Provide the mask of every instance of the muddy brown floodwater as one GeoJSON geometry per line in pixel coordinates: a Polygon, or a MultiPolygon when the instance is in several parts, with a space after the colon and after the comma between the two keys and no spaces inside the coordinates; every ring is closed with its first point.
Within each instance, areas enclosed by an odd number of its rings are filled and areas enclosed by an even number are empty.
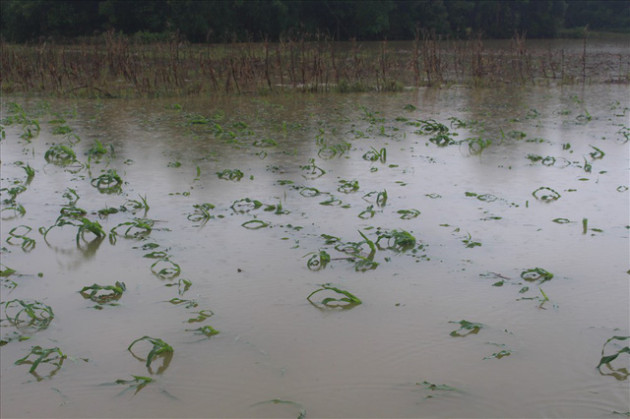
{"type": "Polygon", "coordinates": [[[299,417],[459,417],[616,417],[630,411],[628,339],[629,332],[629,88],[622,85],[578,85],[561,87],[418,89],[394,94],[296,95],[211,99],[117,100],[46,100],[3,97],[2,109],[6,138],[2,140],[2,286],[1,409],[3,417],[299,417]],[[79,293],[85,287],[115,285],[125,283],[123,294],[93,301],[79,293]],[[146,340],[128,346],[144,336],[162,340],[173,349],[146,361],[152,345],[146,340]],[[330,289],[308,296],[326,283],[361,299],[362,305],[329,299],[351,299],[330,289]],[[77,155],[64,165],[50,150],[59,143],[77,155]],[[36,365],[37,353],[23,360],[33,349],[57,349],[36,365]],[[123,183],[109,191],[104,188],[107,174],[123,183]],[[48,307],[55,317],[43,321],[34,310],[48,307]],[[26,182],[28,165],[35,175],[26,182]]]}

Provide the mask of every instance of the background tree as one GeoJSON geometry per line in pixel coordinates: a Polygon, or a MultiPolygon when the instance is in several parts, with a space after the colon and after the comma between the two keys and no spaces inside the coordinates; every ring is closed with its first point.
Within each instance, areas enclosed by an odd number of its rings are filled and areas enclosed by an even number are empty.
{"type": "Polygon", "coordinates": [[[155,40],[175,32],[192,42],[223,42],[267,39],[275,41],[286,35],[298,33],[325,33],[337,40],[413,39],[417,26],[433,31],[439,35],[462,38],[478,33],[491,38],[510,38],[517,32],[525,32],[529,38],[558,36],[559,30],[588,27],[593,30],[612,30],[630,33],[630,1],[624,0],[372,0],[363,1],[333,0],[54,0],[1,0],[0,33],[6,41],[17,42],[36,41],[42,38],[65,39],[80,36],[91,36],[111,29],[128,34],[155,34],[155,40]]]}

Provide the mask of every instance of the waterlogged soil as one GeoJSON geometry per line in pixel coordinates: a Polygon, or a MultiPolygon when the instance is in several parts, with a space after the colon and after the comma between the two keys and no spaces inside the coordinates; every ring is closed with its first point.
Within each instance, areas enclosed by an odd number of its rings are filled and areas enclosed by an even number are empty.
{"type": "Polygon", "coordinates": [[[3,417],[565,417],[616,417],[629,411],[629,327],[628,242],[629,92],[627,86],[598,85],[559,88],[414,90],[395,94],[305,95],[168,100],[31,100],[2,98],[2,284],[1,409],[3,417]],[[63,161],[60,149],[75,153],[63,161]]]}

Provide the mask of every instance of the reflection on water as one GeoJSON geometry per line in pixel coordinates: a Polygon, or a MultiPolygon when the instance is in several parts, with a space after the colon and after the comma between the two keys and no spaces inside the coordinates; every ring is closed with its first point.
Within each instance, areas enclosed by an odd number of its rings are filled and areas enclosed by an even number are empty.
{"type": "Polygon", "coordinates": [[[21,125],[7,126],[2,146],[2,188],[12,187],[25,177],[20,160],[36,170],[31,183],[14,198],[26,211],[23,216],[2,219],[3,300],[40,300],[55,311],[51,325],[21,341],[2,311],[2,413],[8,417],[296,417],[304,412],[311,417],[605,417],[628,410],[627,352],[597,368],[598,361],[623,349],[624,339],[606,344],[613,336],[629,336],[628,271],[628,88],[599,85],[559,89],[423,89],[390,95],[309,95],[137,101],[56,101],[44,111],[38,99],[22,103],[41,120],[42,132],[30,141],[20,140],[21,125]],[[66,120],[80,140],[71,147],[84,166],[97,140],[108,152],[77,171],[47,163],[43,156],[52,144],[67,144],[65,136],[52,134],[54,113],[77,108],[66,120]],[[53,375],[32,381],[25,365],[13,365],[34,346],[59,347],[68,357],[53,375]],[[45,239],[34,231],[54,225],[62,207],[83,208],[87,220],[99,222],[108,237],[88,234],[76,244],[76,225],[53,229],[45,239]],[[119,280],[127,286],[114,305],[94,306],[78,292],[91,284],[112,285],[119,280]],[[11,228],[28,225],[37,244],[29,253],[5,241],[11,228]],[[102,194],[90,182],[112,169],[122,178],[122,193],[102,194]],[[133,346],[132,357],[127,349],[142,337],[163,341],[173,352],[133,346]],[[76,193],[69,206],[68,187],[76,193]]]}

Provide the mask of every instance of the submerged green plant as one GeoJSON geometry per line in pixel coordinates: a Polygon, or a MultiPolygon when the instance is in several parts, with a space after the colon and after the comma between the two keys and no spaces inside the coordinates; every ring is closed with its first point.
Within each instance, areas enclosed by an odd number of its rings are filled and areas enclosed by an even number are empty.
{"type": "Polygon", "coordinates": [[[301,196],[307,197],[309,198],[318,196],[322,193],[319,190],[313,187],[302,187],[299,192],[301,196]]]}
{"type": "Polygon", "coordinates": [[[214,313],[210,310],[201,310],[197,312],[196,311],[197,317],[193,317],[188,319],[186,322],[189,323],[197,323],[205,321],[205,320],[214,315],[214,313]]]}
{"type": "Polygon", "coordinates": [[[340,186],[336,189],[340,192],[348,194],[349,193],[355,192],[359,190],[359,182],[356,180],[349,181],[347,180],[340,180],[339,182],[340,186]]]}
{"type": "Polygon", "coordinates": [[[127,385],[128,387],[124,392],[130,389],[135,389],[134,395],[136,394],[145,387],[149,384],[154,381],[151,377],[132,375],[133,379],[129,380],[117,379],[113,384],[127,385]]]}
{"type": "Polygon", "coordinates": [[[622,367],[615,369],[611,366],[611,362],[617,359],[622,353],[630,354],[630,347],[627,345],[619,349],[614,353],[610,355],[605,355],[607,346],[611,343],[617,343],[620,347],[619,342],[623,342],[630,340],[630,336],[614,336],[605,341],[602,348],[600,361],[596,367],[601,374],[604,375],[612,376],[618,380],[622,381],[627,379],[630,374],[626,367],[622,367]],[[604,365],[611,371],[609,372],[605,372],[601,370],[604,365]]]}
{"type": "MultiPolygon", "coordinates": [[[[98,140],[95,140],[92,146],[87,150],[86,154],[88,155],[89,159],[94,158],[98,158],[108,153],[108,149],[98,140]]],[[[110,146],[110,149],[113,153],[113,148],[114,147],[110,146]]]]}
{"type": "Polygon", "coordinates": [[[97,238],[101,238],[105,237],[105,232],[100,224],[96,221],[91,221],[86,218],[81,218],[78,227],[78,231],[76,237],[77,245],[81,239],[85,241],[85,233],[89,232],[96,236],[97,238]]]}
{"type": "Polygon", "coordinates": [[[362,302],[359,298],[347,291],[334,287],[329,284],[322,284],[320,288],[312,292],[306,299],[313,305],[319,308],[335,308],[348,309],[356,306],[362,304],[362,302]],[[340,298],[327,297],[317,303],[311,300],[312,296],[320,292],[329,290],[344,296],[340,298]]]}
{"type": "Polygon", "coordinates": [[[335,246],[335,249],[352,255],[354,257],[350,260],[354,261],[355,267],[355,271],[360,272],[365,272],[369,270],[373,270],[378,267],[379,263],[374,261],[374,257],[376,253],[377,247],[375,243],[371,240],[362,232],[358,231],[360,235],[364,240],[363,242],[353,243],[355,242],[344,243],[340,243],[335,246]],[[363,243],[367,244],[371,252],[366,256],[361,255],[361,248],[363,243]]]}
{"type": "Polygon", "coordinates": [[[259,208],[263,206],[262,202],[254,199],[246,198],[242,198],[242,199],[234,201],[230,208],[237,213],[243,214],[248,213],[259,208]]]}
{"type": "Polygon", "coordinates": [[[70,164],[76,161],[76,154],[71,147],[61,144],[57,144],[52,146],[45,152],[44,157],[47,162],[53,164],[60,166],[65,166],[70,164]]]}
{"type": "Polygon", "coordinates": [[[253,146],[258,147],[265,148],[270,147],[274,147],[278,145],[278,143],[274,140],[270,138],[266,138],[259,140],[255,140],[252,144],[253,146]]]}
{"type": "Polygon", "coordinates": [[[49,373],[47,377],[52,377],[61,367],[64,360],[68,357],[58,347],[48,348],[43,348],[38,345],[31,347],[30,353],[15,362],[15,365],[25,365],[23,364],[31,365],[29,372],[34,374],[40,382],[43,378],[36,374],[36,370],[39,365],[43,363],[49,364],[55,367],[53,371],[49,373]],[[32,355],[34,358],[30,359],[32,355]]]}
{"type": "Polygon", "coordinates": [[[181,267],[177,264],[171,261],[167,258],[163,258],[151,264],[151,270],[154,275],[163,280],[171,280],[179,276],[181,272],[181,267]]]}
{"type": "Polygon", "coordinates": [[[75,216],[75,214],[69,215],[65,215],[62,208],[62,213],[53,225],[47,228],[42,227],[38,230],[44,237],[45,241],[49,232],[55,227],[62,227],[67,225],[71,225],[77,227],[76,243],[79,245],[81,240],[86,241],[85,236],[86,233],[92,233],[98,239],[104,238],[106,234],[101,225],[97,221],[93,221],[81,216],[75,216]]]}
{"type": "Polygon", "coordinates": [[[380,151],[373,147],[371,147],[371,149],[364,154],[363,154],[362,158],[365,160],[373,162],[378,161],[382,163],[386,163],[387,153],[386,149],[381,147],[380,151]]]}
{"type": "Polygon", "coordinates": [[[321,147],[318,151],[318,156],[321,158],[326,160],[331,159],[337,156],[341,156],[351,149],[351,144],[348,142],[343,142],[343,143],[331,145],[326,144],[321,147]]]}
{"type": "Polygon", "coordinates": [[[178,288],[178,295],[182,296],[189,290],[192,285],[191,281],[187,279],[180,278],[177,283],[171,283],[164,285],[169,287],[173,286],[177,286],[178,288]]]}
{"type": "Polygon", "coordinates": [[[545,202],[552,202],[557,200],[562,196],[558,192],[551,188],[547,187],[540,187],[531,193],[536,199],[545,202]]]}
{"type": "Polygon", "coordinates": [[[427,381],[423,381],[422,383],[416,383],[416,385],[422,385],[427,389],[433,391],[459,391],[459,390],[451,386],[443,384],[437,384],[431,383],[427,381]]]}
{"type": "Polygon", "coordinates": [[[52,133],[54,135],[65,135],[69,134],[73,131],[71,127],[65,124],[61,125],[57,125],[53,128],[52,133]]]}
{"type": "Polygon", "coordinates": [[[482,246],[483,245],[479,242],[473,240],[471,235],[469,234],[471,233],[467,233],[467,235],[462,239],[462,243],[465,244],[466,248],[472,248],[480,246],[482,246]]]}
{"type": "Polygon", "coordinates": [[[119,300],[126,289],[125,283],[117,281],[114,285],[106,285],[104,286],[96,284],[83,287],[79,292],[83,297],[99,304],[104,304],[119,300]]]}
{"type": "Polygon", "coordinates": [[[139,195],[140,200],[136,200],[130,199],[126,202],[124,206],[125,208],[130,207],[132,211],[136,211],[142,209],[144,210],[145,215],[150,208],[149,203],[148,205],[146,194],[145,196],[139,195]]]}
{"type": "Polygon", "coordinates": [[[120,193],[123,182],[122,178],[118,175],[116,171],[110,168],[107,172],[91,180],[91,185],[99,190],[99,192],[108,194],[113,193],[120,193]]]}
{"type": "Polygon", "coordinates": [[[77,220],[78,220],[87,215],[87,211],[84,209],[78,207],[72,206],[66,206],[61,208],[60,213],[63,217],[70,218],[77,220]]]}
{"type": "Polygon", "coordinates": [[[182,305],[186,308],[195,308],[199,305],[197,301],[195,300],[191,300],[183,299],[176,297],[173,298],[167,301],[168,302],[174,305],[182,305]]]}
{"type": "Polygon", "coordinates": [[[16,272],[16,270],[6,266],[4,264],[0,264],[0,278],[5,278],[10,276],[16,272]]]}
{"type": "Polygon", "coordinates": [[[1,139],[6,138],[6,134],[4,129],[4,125],[20,124],[22,126],[23,132],[19,137],[29,142],[33,138],[38,135],[41,129],[38,120],[27,116],[26,111],[18,104],[14,102],[7,103],[7,112],[9,115],[0,121],[2,125],[0,125],[1,139]]]}
{"type": "Polygon", "coordinates": [[[123,235],[124,238],[131,239],[138,239],[147,237],[152,231],[155,221],[150,219],[137,218],[132,221],[124,222],[119,224],[111,229],[109,235],[110,242],[115,243],[119,234],[118,231],[119,228],[125,228],[123,235]]]}
{"type": "Polygon", "coordinates": [[[275,205],[271,204],[266,205],[264,209],[262,209],[266,212],[272,212],[276,215],[281,215],[291,213],[287,210],[284,210],[282,205],[281,202],[277,202],[279,203],[275,205]]]}
{"type": "Polygon", "coordinates": [[[6,217],[2,217],[3,220],[14,218],[19,216],[21,217],[25,215],[26,214],[26,210],[23,206],[23,205],[18,203],[12,202],[11,201],[9,206],[6,206],[0,210],[0,212],[11,211],[13,211],[13,215],[8,216],[6,217]]]}
{"type": "Polygon", "coordinates": [[[193,204],[194,212],[188,215],[188,220],[192,221],[200,224],[196,225],[200,227],[205,225],[210,219],[214,218],[214,216],[210,214],[210,210],[214,209],[216,207],[210,203],[205,203],[201,204],[193,204]]]}
{"type": "Polygon", "coordinates": [[[433,143],[439,147],[445,147],[456,143],[454,139],[452,137],[445,133],[440,133],[428,139],[432,143],[433,143]]]}
{"type": "Polygon", "coordinates": [[[240,181],[244,175],[243,172],[238,169],[224,169],[224,170],[220,172],[216,172],[216,173],[220,179],[235,181],[240,181]]]}
{"type": "Polygon", "coordinates": [[[371,202],[375,203],[378,207],[382,208],[385,207],[387,202],[388,198],[387,190],[384,190],[379,192],[377,191],[373,191],[368,193],[363,196],[363,199],[367,202],[371,202]],[[373,197],[376,196],[375,200],[373,197]]]}
{"type": "Polygon", "coordinates": [[[334,206],[339,206],[343,204],[343,201],[335,196],[333,196],[331,195],[328,199],[319,203],[319,205],[334,206]]]}
{"type": "Polygon", "coordinates": [[[15,186],[10,188],[4,188],[0,189],[0,191],[4,192],[5,191],[9,194],[9,198],[4,200],[3,199],[3,203],[8,204],[15,203],[15,200],[17,196],[27,190],[26,186],[22,184],[19,184],[15,186]]]}
{"type": "Polygon", "coordinates": [[[502,350],[498,352],[497,352],[483,358],[484,360],[491,359],[500,359],[504,357],[510,356],[512,352],[510,351],[512,350],[502,350]]]}
{"type": "Polygon", "coordinates": [[[294,406],[300,409],[297,416],[297,419],[304,419],[306,416],[306,411],[304,407],[299,403],[291,401],[285,400],[275,399],[271,399],[273,400],[268,400],[256,403],[250,406],[251,407],[268,404],[278,404],[294,406]]]}
{"type": "Polygon", "coordinates": [[[300,167],[303,172],[302,176],[306,179],[310,179],[311,180],[316,179],[324,175],[327,172],[315,164],[315,159],[310,159],[308,165],[304,165],[300,167]]]}
{"type": "Polygon", "coordinates": [[[449,323],[460,324],[460,329],[452,331],[449,336],[456,337],[464,337],[471,334],[476,334],[485,326],[480,323],[471,322],[466,320],[462,320],[458,322],[454,321],[449,321],[449,323]],[[467,333],[462,333],[463,330],[467,333]]]}
{"type": "Polygon", "coordinates": [[[466,144],[467,150],[470,155],[479,155],[487,148],[492,144],[492,140],[479,137],[473,137],[462,141],[462,144],[466,144]]]}
{"type": "Polygon", "coordinates": [[[401,215],[400,218],[406,220],[412,219],[417,217],[420,215],[420,211],[416,209],[401,209],[403,210],[398,210],[397,213],[401,215]]]}
{"type": "Polygon", "coordinates": [[[379,232],[376,244],[380,250],[386,249],[393,250],[397,252],[403,252],[412,249],[416,246],[416,238],[410,233],[404,230],[397,230],[396,229],[386,232],[379,232]],[[380,244],[382,240],[384,244],[380,244]]]}
{"type": "Polygon", "coordinates": [[[32,167],[27,162],[26,164],[20,161],[19,161],[15,163],[15,164],[23,168],[27,176],[27,180],[23,183],[26,185],[30,184],[35,175],[35,169],[32,167]]]}
{"type": "Polygon", "coordinates": [[[269,226],[269,223],[267,223],[261,220],[255,219],[244,222],[240,225],[243,227],[251,230],[255,230],[267,227],[269,226]]]}
{"type": "Polygon", "coordinates": [[[521,272],[521,278],[529,282],[541,281],[538,283],[541,284],[552,279],[555,275],[542,268],[536,267],[525,270],[521,272]]]}
{"type": "Polygon", "coordinates": [[[192,331],[196,333],[194,334],[200,335],[207,336],[205,337],[209,338],[216,335],[220,333],[219,331],[208,325],[207,325],[194,329],[185,329],[188,331],[192,331]]]}
{"type": "Polygon", "coordinates": [[[310,253],[305,256],[311,255],[307,263],[308,269],[312,271],[318,271],[325,268],[331,260],[330,256],[327,252],[322,250],[317,253],[310,253]]]}
{"type": "Polygon", "coordinates": [[[11,229],[8,234],[10,234],[6,241],[12,245],[20,245],[22,249],[26,252],[30,251],[34,248],[36,243],[34,239],[27,237],[28,233],[33,229],[30,227],[25,225],[21,225],[11,229]],[[16,240],[20,242],[18,244],[16,240]]]}
{"type": "Polygon", "coordinates": [[[66,188],[66,189],[63,194],[62,197],[68,200],[69,201],[67,205],[69,207],[74,207],[80,198],[78,194],[75,189],[71,188],[66,188]]]}
{"type": "Polygon", "coordinates": [[[152,361],[158,357],[164,357],[164,365],[158,370],[158,374],[165,370],[169,363],[174,351],[173,348],[160,338],[155,338],[148,336],[144,336],[137,339],[132,342],[127,349],[135,358],[145,362],[148,369],[152,361]],[[139,342],[149,342],[152,346],[146,358],[147,359],[139,357],[132,351],[132,347],[139,342]]]}
{"type": "Polygon", "coordinates": [[[3,303],[5,316],[9,323],[18,328],[33,328],[37,330],[42,330],[47,328],[55,317],[51,307],[39,301],[33,300],[26,300],[14,299],[3,303]]]}
{"type": "Polygon", "coordinates": [[[375,210],[373,209],[373,205],[369,205],[367,208],[360,213],[359,213],[358,217],[365,220],[365,219],[369,219],[374,217],[375,213],[375,210]]]}
{"type": "Polygon", "coordinates": [[[564,224],[572,222],[568,219],[566,218],[556,218],[552,220],[552,221],[559,224],[564,224]]]}

